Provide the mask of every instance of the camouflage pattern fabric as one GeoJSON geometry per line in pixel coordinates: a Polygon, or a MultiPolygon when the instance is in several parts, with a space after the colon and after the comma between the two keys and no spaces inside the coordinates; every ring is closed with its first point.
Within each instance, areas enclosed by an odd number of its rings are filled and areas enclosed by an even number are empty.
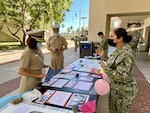
{"type": "Polygon", "coordinates": [[[132,36],[132,39],[130,43],[129,44],[131,47],[133,51],[133,53],[134,57],[137,49],[138,43],[140,39],[141,38],[142,38],[141,34],[139,32],[135,31],[136,32],[130,32],[127,34],[132,36]]]}
{"type": "Polygon", "coordinates": [[[110,86],[111,88],[109,98],[109,105],[110,113],[128,113],[130,109],[130,106],[132,102],[135,97],[138,90],[136,81],[134,77],[132,71],[133,71],[134,63],[135,65],[134,61],[131,47],[128,44],[124,44],[123,46],[118,49],[115,50],[110,56],[107,62],[107,65],[105,69],[103,70],[108,74],[109,78],[110,86]]]}
{"type": "Polygon", "coordinates": [[[105,56],[101,59],[107,59],[108,53],[108,39],[104,37],[105,38],[100,38],[100,41],[99,48],[104,50],[104,54],[105,56]]]}

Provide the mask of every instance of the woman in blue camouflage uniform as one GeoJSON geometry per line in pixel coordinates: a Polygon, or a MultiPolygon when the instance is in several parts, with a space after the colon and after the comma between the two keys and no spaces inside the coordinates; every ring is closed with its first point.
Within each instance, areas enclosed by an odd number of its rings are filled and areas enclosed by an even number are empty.
{"type": "MultiPolygon", "coordinates": [[[[111,33],[111,37],[112,41],[108,41],[108,44],[113,45],[117,48],[116,49],[110,56],[107,61],[107,63],[104,63],[104,61],[101,61],[101,66],[108,75],[109,79],[110,86],[111,88],[109,96],[109,109],[110,113],[129,113],[130,109],[130,106],[137,93],[138,90],[136,81],[133,75],[133,68],[135,64],[131,47],[127,44],[131,41],[132,37],[127,35],[127,33],[125,29],[121,28],[116,28],[118,29],[114,29],[111,33]]],[[[104,54],[103,50],[97,49],[96,52],[98,54],[101,56],[105,55],[104,54]]]]}

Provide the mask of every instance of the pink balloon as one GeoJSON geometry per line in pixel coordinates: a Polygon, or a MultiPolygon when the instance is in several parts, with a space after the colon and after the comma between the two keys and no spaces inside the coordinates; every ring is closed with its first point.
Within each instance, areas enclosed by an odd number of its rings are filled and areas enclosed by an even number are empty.
{"type": "Polygon", "coordinates": [[[108,82],[107,81],[103,79],[100,79],[96,81],[94,85],[95,92],[99,95],[103,96],[104,95],[108,94],[110,90],[110,86],[108,82]]]}
{"type": "Polygon", "coordinates": [[[108,75],[105,73],[103,73],[102,76],[104,80],[108,81],[108,75]]]}

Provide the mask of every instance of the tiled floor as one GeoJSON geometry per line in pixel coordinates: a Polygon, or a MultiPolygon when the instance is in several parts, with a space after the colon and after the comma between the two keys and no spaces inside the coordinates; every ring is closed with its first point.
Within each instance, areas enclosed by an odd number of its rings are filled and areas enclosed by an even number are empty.
{"type": "Polygon", "coordinates": [[[150,84],[145,78],[142,73],[137,67],[138,66],[135,66],[134,73],[135,77],[137,81],[139,90],[136,98],[132,104],[132,109],[130,113],[150,113],[150,84]]]}
{"type": "MultiPolygon", "coordinates": [[[[150,113],[150,83],[147,81],[150,80],[150,57],[146,55],[148,54],[145,52],[138,52],[135,61],[136,61],[136,65],[134,70],[134,74],[138,84],[139,90],[138,94],[132,105],[132,109],[131,109],[130,113],[150,113]]],[[[0,89],[0,97],[1,97],[9,93],[11,95],[16,93],[18,87],[19,87],[20,78],[19,76],[15,78],[2,83],[1,82],[0,89]],[[12,91],[15,91],[15,93],[10,92],[12,91]]],[[[80,57],[78,52],[73,52],[73,48],[71,48],[66,51],[65,54],[65,65],[67,65],[71,63],[80,57]]],[[[46,60],[49,60],[49,56],[48,57],[47,55],[46,60]]],[[[1,66],[2,68],[2,65],[1,66]]]]}

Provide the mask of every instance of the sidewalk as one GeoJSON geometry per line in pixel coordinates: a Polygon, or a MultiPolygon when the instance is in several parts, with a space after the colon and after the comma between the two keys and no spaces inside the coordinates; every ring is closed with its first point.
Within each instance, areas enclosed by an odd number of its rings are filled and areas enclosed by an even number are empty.
{"type": "MultiPolygon", "coordinates": [[[[0,51],[0,79],[1,77],[0,82],[1,85],[0,86],[1,91],[0,89],[0,97],[7,96],[9,96],[17,94],[18,91],[14,91],[18,89],[20,82],[20,77],[22,77],[18,75],[17,72],[19,64],[19,61],[24,50],[7,50],[5,51],[0,51]],[[9,87],[10,86],[12,87],[9,87]]],[[[43,45],[41,49],[44,55],[44,60],[45,58],[44,62],[49,65],[50,63],[50,56],[49,52],[50,53],[47,49],[45,43],[41,44],[43,45]]],[[[73,53],[73,50],[68,49],[66,53],[66,51],[64,52],[65,56],[70,56],[74,58],[74,56],[71,56],[71,53],[73,53]]],[[[68,48],[69,48],[73,49],[74,43],[73,41],[69,40],[67,40],[68,44],[68,48]]],[[[66,62],[64,63],[67,65],[73,60],[69,58],[71,57],[66,57],[68,58],[66,62]]]]}
{"type": "MultiPolygon", "coordinates": [[[[13,62],[19,60],[21,58],[21,54],[22,54],[24,50],[9,50],[5,51],[0,51],[0,65],[3,64],[13,62]]],[[[46,47],[45,43],[41,44],[43,45],[41,49],[42,49],[43,54],[49,53],[49,52],[46,47]]],[[[73,47],[74,46],[74,42],[70,40],[67,40],[68,44],[68,48],[73,47]]]]}
{"type": "MultiPolygon", "coordinates": [[[[16,61],[20,59],[22,54],[24,50],[14,50],[10,51],[0,52],[0,65],[3,64],[4,64],[16,61]]],[[[42,46],[42,50],[43,54],[45,54],[49,52],[46,47],[45,45],[43,48],[42,46]]]]}

